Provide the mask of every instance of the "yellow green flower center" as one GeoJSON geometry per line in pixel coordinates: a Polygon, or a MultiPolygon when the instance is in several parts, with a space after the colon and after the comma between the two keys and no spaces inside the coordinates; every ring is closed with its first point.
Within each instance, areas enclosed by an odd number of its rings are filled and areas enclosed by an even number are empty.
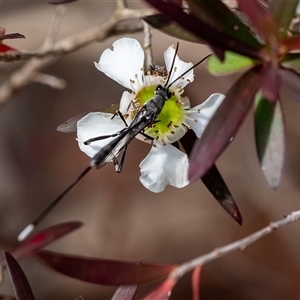
{"type": "MultiPolygon", "coordinates": [[[[160,138],[165,136],[173,132],[178,127],[182,124],[184,117],[184,110],[180,100],[181,99],[174,95],[166,101],[164,106],[161,112],[157,118],[157,122],[145,129],[145,133],[150,136],[154,138],[160,138]]],[[[139,90],[135,97],[135,103],[137,107],[138,107],[144,104],[148,101],[155,96],[155,90],[156,86],[146,86],[139,90]]]]}

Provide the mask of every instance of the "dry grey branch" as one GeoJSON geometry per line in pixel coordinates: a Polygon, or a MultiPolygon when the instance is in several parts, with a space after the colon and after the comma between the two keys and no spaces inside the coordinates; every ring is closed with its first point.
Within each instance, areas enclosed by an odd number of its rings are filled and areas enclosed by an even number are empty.
{"type": "Polygon", "coordinates": [[[146,62],[146,66],[152,66],[153,64],[153,58],[151,41],[152,35],[151,29],[147,23],[143,21],[144,27],[144,47],[143,45],[145,52],[146,62]]]}
{"type": "Polygon", "coordinates": [[[268,235],[278,229],[296,221],[300,219],[300,211],[292,212],[279,221],[273,222],[268,226],[242,239],[222,247],[216,249],[209,253],[199,257],[191,260],[183,264],[172,272],[170,273],[169,278],[177,280],[185,274],[190,271],[199,266],[201,266],[207,263],[217,259],[227,254],[237,250],[243,250],[249,245],[268,235]]]}
{"type": "Polygon", "coordinates": [[[90,28],[70,37],[65,38],[59,41],[50,49],[46,49],[43,47],[38,51],[30,53],[20,52],[8,52],[0,54],[0,60],[5,61],[25,60],[30,59],[23,67],[11,74],[9,78],[0,86],[0,106],[7,102],[13,93],[29,84],[40,70],[50,64],[55,62],[56,59],[85,47],[96,41],[102,41],[109,37],[119,34],[121,30],[119,26],[122,21],[122,32],[131,32],[140,31],[144,28],[140,18],[154,13],[153,9],[132,9],[126,8],[118,9],[123,5],[118,5],[112,16],[102,23],[92,28],[90,28]],[[138,20],[138,22],[123,23],[130,20],[138,20]]]}

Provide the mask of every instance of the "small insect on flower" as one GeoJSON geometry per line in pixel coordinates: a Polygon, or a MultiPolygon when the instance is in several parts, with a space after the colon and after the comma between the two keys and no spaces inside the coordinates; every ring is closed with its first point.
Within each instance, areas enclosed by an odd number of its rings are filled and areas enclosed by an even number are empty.
{"type": "MultiPolygon", "coordinates": [[[[152,138],[152,146],[148,155],[140,164],[141,173],[140,180],[143,185],[152,192],[162,192],[168,184],[180,188],[186,186],[189,182],[187,178],[188,158],[186,154],[179,150],[171,144],[181,139],[188,129],[193,129],[197,137],[201,137],[203,131],[211,117],[224,98],[223,94],[213,94],[203,103],[191,109],[188,97],[182,97],[185,87],[194,80],[193,68],[197,65],[181,61],[175,52],[174,47],[170,46],[164,54],[166,73],[162,67],[154,67],[145,73],[143,68],[144,62],[144,52],[137,40],[129,38],[123,38],[114,42],[112,50],[108,49],[103,52],[98,63],[95,63],[96,68],[132,92],[124,91],[120,103],[120,111],[126,120],[126,124],[131,124],[136,117],[141,107],[154,97],[157,86],[167,86],[172,95],[165,103],[155,122],[144,128],[143,133],[147,136],[152,138]],[[174,59],[173,69],[171,66],[174,59]]],[[[96,136],[107,135],[108,132],[114,132],[122,130],[125,126],[118,117],[111,120],[112,114],[91,113],[77,122],[77,131],[80,150],[92,157],[110,141],[104,139],[85,146],[84,142],[96,136]]],[[[139,139],[150,142],[145,136],[137,135],[139,139]]]]}
{"type": "Polygon", "coordinates": [[[100,58],[99,63],[95,63],[96,67],[105,74],[132,91],[131,93],[125,91],[122,96],[118,115],[97,112],[91,113],[78,120],[77,125],[77,138],[80,149],[92,158],[90,164],[69,187],[50,204],[40,216],[25,228],[18,237],[19,241],[25,239],[30,233],[74,186],[94,167],[100,168],[109,162],[114,162],[117,172],[122,171],[127,146],[134,137],[143,136],[141,139],[152,143],[150,152],[140,165],[141,171],[140,182],[152,192],[162,192],[168,184],[180,188],[186,186],[189,182],[187,178],[188,162],[187,155],[179,150],[171,144],[179,140],[188,129],[193,129],[199,138],[209,120],[224,98],[221,94],[212,94],[207,101],[191,110],[188,97],[181,97],[185,86],[194,80],[193,69],[206,58],[195,64],[182,62],[177,55],[178,48],[169,47],[165,54],[166,73],[164,68],[154,68],[145,74],[143,70],[144,53],[139,43],[135,39],[123,38],[113,44],[115,50],[106,49],[100,58]],[[117,159],[121,155],[120,161],[117,159]]]}

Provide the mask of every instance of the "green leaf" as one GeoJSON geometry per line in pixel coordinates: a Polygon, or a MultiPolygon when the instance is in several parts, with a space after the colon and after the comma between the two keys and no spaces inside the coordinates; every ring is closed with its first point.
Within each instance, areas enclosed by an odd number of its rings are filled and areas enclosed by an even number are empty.
{"type": "Polygon", "coordinates": [[[248,57],[232,52],[226,51],[225,54],[225,58],[223,62],[220,61],[216,56],[212,56],[208,59],[207,66],[210,73],[210,74],[215,75],[225,75],[239,71],[244,69],[255,64],[258,61],[248,57]]]}
{"type": "Polygon", "coordinates": [[[256,146],[259,159],[264,176],[270,188],[275,190],[279,186],[284,160],[285,147],[284,128],[284,124],[280,101],[271,104],[267,99],[262,98],[260,94],[258,94],[255,103],[255,130],[256,146]]]}
{"type": "Polygon", "coordinates": [[[171,21],[169,18],[164,15],[160,14],[156,14],[158,15],[153,15],[144,17],[143,20],[145,21],[153,27],[163,32],[164,33],[174,37],[177,38],[187,41],[197,43],[205,43],[201,39],[191,33],[180,26],[176,23],[171,21]]]}
{"type": "Polygon", "coordinates": [[[288,29],[292,19],[294,17],[296,8],[298,3],[298,0],[291,0],[287,1],[277,0],[272,0],[270,4],[270,10],[273,14],[274,17],[276,21],[277,29],[277,37],[281,38],[286,36],[287,34],[287,29],[288,29]]]}
{"type": "Polygon", "coordinates": [[[189,5],[192,14],[205,21],[209,24],[213,26],[220,31],[224,32],[233,38],[257,49],[258,49],[262,46],[255,37],[255,35],[251,32],[250,28],[243,23],[238,16],[238,13],[233,13],[225,4],[218,0],[210,1],[212,0],[188,0],[189,5]]]}

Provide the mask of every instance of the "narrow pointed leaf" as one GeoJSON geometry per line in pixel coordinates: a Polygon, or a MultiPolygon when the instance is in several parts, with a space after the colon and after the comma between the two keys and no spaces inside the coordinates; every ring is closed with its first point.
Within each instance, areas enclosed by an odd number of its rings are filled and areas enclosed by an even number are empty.
{"type": "Polygon", "coordinates": [[[293,70],[298,73],[300,73],[300,53],[289,53],[284,57],[282,62],[281,64],[284,68],[293,70]]]}
{"type": "Polygon", "coordinates": [[[270,188],[275,190],[278,186],[280,182],[284,160],[285,145],[284,132],[284,125],[280,101],[278,101],[274,104],[269,102],[269,101],[258,96],[256,100],[255,119],[255,132],[257,152],[264,176],[270,188]]]}
{"type": "Polygon", "coordinates": [[[193,300],[200,300],[200,285],[201,267],[199,266],[195,268],[192,273],[192,286],[193,296],[193,300]]]}
{"type": "Polygon", "coordinates": [[[0,40],[9,39],[13,39],[24,38],[26,37],[22,34],[18,33],[11,33],[9,34],[5,34],[1,36],[0,35],[0,40]]]}
{"type": "MultiPolygon", "coordinates": [[[[280,41],[281,45],[281,47],[285,47],[287,51],[298,51],[299,53],[300,47],[300,39],[299,35],[297,35],[295,36],[287,37],[287,38],[280,41]]],[[[295,54],[297,53],[293,53],[291,54],[295,54]]]]}
{"type": "Polygon", "coordinates": [[[15,259],[11,254],[7,252],[3,252],[5,258],[9,273],[17,299],[20,300],[34,300],[34,297],[29,284],[24,273],[23,272],[21,268],[15,259]]]}
{"type": "Polygon", "coordinates": [[[258,31],[259,35],[263,36],[267,41],[269,39],[268,38],[274,36],[272,35],[276,33],[276,27],[274,19],[270,12],[264,9],[260,5],[257,0],[237,0],[238,2],[239,10],[240,10],[246,14],[249,19],[251,23],[258,31]]]}
{"type": "Polygon", "coordinates": [[[56,5],[69,3],[77,1],[78,0],[48,0],[48,3],[51,4],[56,5]]]}
{"type": "Polygon", "coordinates": [[[201,39],[181,27],[176,23],[171,20],[164,15],[160,14],[156,14],[158,15],[153,15],[144,17],[143,20],[147,22],[149,24],[154,28],[159,30],[166,34],[171,36],[177,38],[187,41],[197,43],[204,43],[201,39]]]}
{"type": "Polygon", "coordinates": [[[217,56],[212,56],[208,59],[207,64],[208,69],[210,74],[217,76],[221,76],[233,73],[239,71],[240,71],[257,63],[257,60],[252,59],[246,56],[243,56],[239,54],[232,52],[226,51],[225,53],[225,57],[224,61],[220,61],[217,56]]]}
{"type": "Polygon", "coordinates": [[[64,254],[41,250],[36,252],[37,257],[48,266],[60,273],[74,278],[93,283],[104,285],[127,285],[144,283],[155,280],[161,279],[167,276],[176,266],[174,265],[142,264],[130,263],[126,262],[102,259],[90,258],[79,256],[66,255],[64,254]]]}
{"type": "Polygon", "coordinates": [[[262,65],[257,65],[242,76],[237,81],[229,91],[224,100],[210,121],[203,133],[202,137],[195,144],[190,157],[189,179],[193,181],[204,175],[213,165],[217,159],[229,144],[231,139],[233,138],[240,127],[250,109],[254,99],[256,92],[260,89],[264,70],[262,65]]]}
{"type": "Polygon", "coordinates": [[[300,103],[300,75],[292,70],[281,68],[279,71],[285,87],[294,99],[300,103]]]}
{"type": "Polygon", "coordinates": [[[1,264],[0,266],[0,285],[1,285],[4,279],[4,268],[1,264]]]}
{"type": "Polygon", "coordinates": [[[298,2],[298,0],[291,0],[287,1],[277,0],[272,0],[270,4],[270,10],[272,13],[275,19],[277,27],[277,35],[278,37],[282,37],[286,36],[287,32],[287,28],[288,29],[292,19],[295,15],[295,10],[297,6],[298,2]]]}
{"type": "Polygon", "coordinates": [[[238,224],[242,225],[242,217],[238,208],[232,196],[216,166],[214,164],[201,178],[203,182],[208,189],[214,196],[219,203],[225,210],[238,224]]]}
{"type": "Polygon", "coordinates": [[[16,300],[16,298],[14,297],[1,294],[0,296],[0,300],[16,300]]]}
{"type": "Polygon", "coordinates": [[[250,28],[238,18],[237,13],[233,13],[224,3],[219,0],[188,0],[189,6],[192,14],[193,14],[199,19],[201,19],[220,31],[225,33],[229,36],[248,45],[257,49],[260,49],[261,45],[250,30],[250,28]]]}
{"type": "MultiPolygon", "coordinates": [[[[227,186],[218,170],[214,164],[206,173],[201,179],[204,184],[218,202],[232,218],[236,221],[241,225],[242,223],[242,217],[236,204],[227,186]]],[[[180,141],[183,147],[188,155],[191,153],[194,143],[197,140],[195,135],[190,129],[180,141]]]]}
{"type": "Polygon", "coordinates": [[[114,294],[111,300],[132,300],[134,297],[136,293],[138,286],[139,285],[121,285],[114,294]]]}
{"type": "MultiPolygon", "coordinates": [[[[239,40],[232,38],[225,33],[219,31],[193,15],[190,15],[186,13],[179,7],[171,3],[162,1],[152,0],[144,0],[176,22],[181,26],[190,32],[194,35],[206,41],[213,49],[218,48],[219,51],[223,51],[227,50],[235,52],[254,58],[260,58],[260,53],[258,49],[247,44],[239,40]]],[[[220,56],[217,52],[218,56],[220,56]]]]}
{"type": "Polygon", "coordinates": [[[151,292],[142,299],[144,300],[168,300],[171,294],[173,288],[177,282],[178,281],[173,278],[169,278],[164,281],[157,287],[151,292]]]}
{"type": "Polygon", "coordinates": [[[263,97],[269,100],[270,102],[275,103],[278,99],[280,90],[281,82],[281,77],[279,73],[279,68],[277,64],[268,64],[266,67],[266,71],[264,77],[263,77],[261,93],[263,97]]]}
{"type": "Polygon", "coordinates": [[[1,43],[0,46],[0,53],[3,52],[12,51],[16,51],[16,49],[5,44],[1,43]]]}
{"type": "MultiPolygon", "coordinates": [[[[54,241],[55,241],[65,235],[82,226],[82,222],[67,222],[61,224],[55,225],[45,229],[37,233],[27,240],[19,244],[15,249],[11,251],[12,255],[18,260],[25,257],[33,254],[35,250],[42,248],[54,241]]],[[[0,261],[0,265],[3,265],[5,262],[3,258],[0,261]]]]}

